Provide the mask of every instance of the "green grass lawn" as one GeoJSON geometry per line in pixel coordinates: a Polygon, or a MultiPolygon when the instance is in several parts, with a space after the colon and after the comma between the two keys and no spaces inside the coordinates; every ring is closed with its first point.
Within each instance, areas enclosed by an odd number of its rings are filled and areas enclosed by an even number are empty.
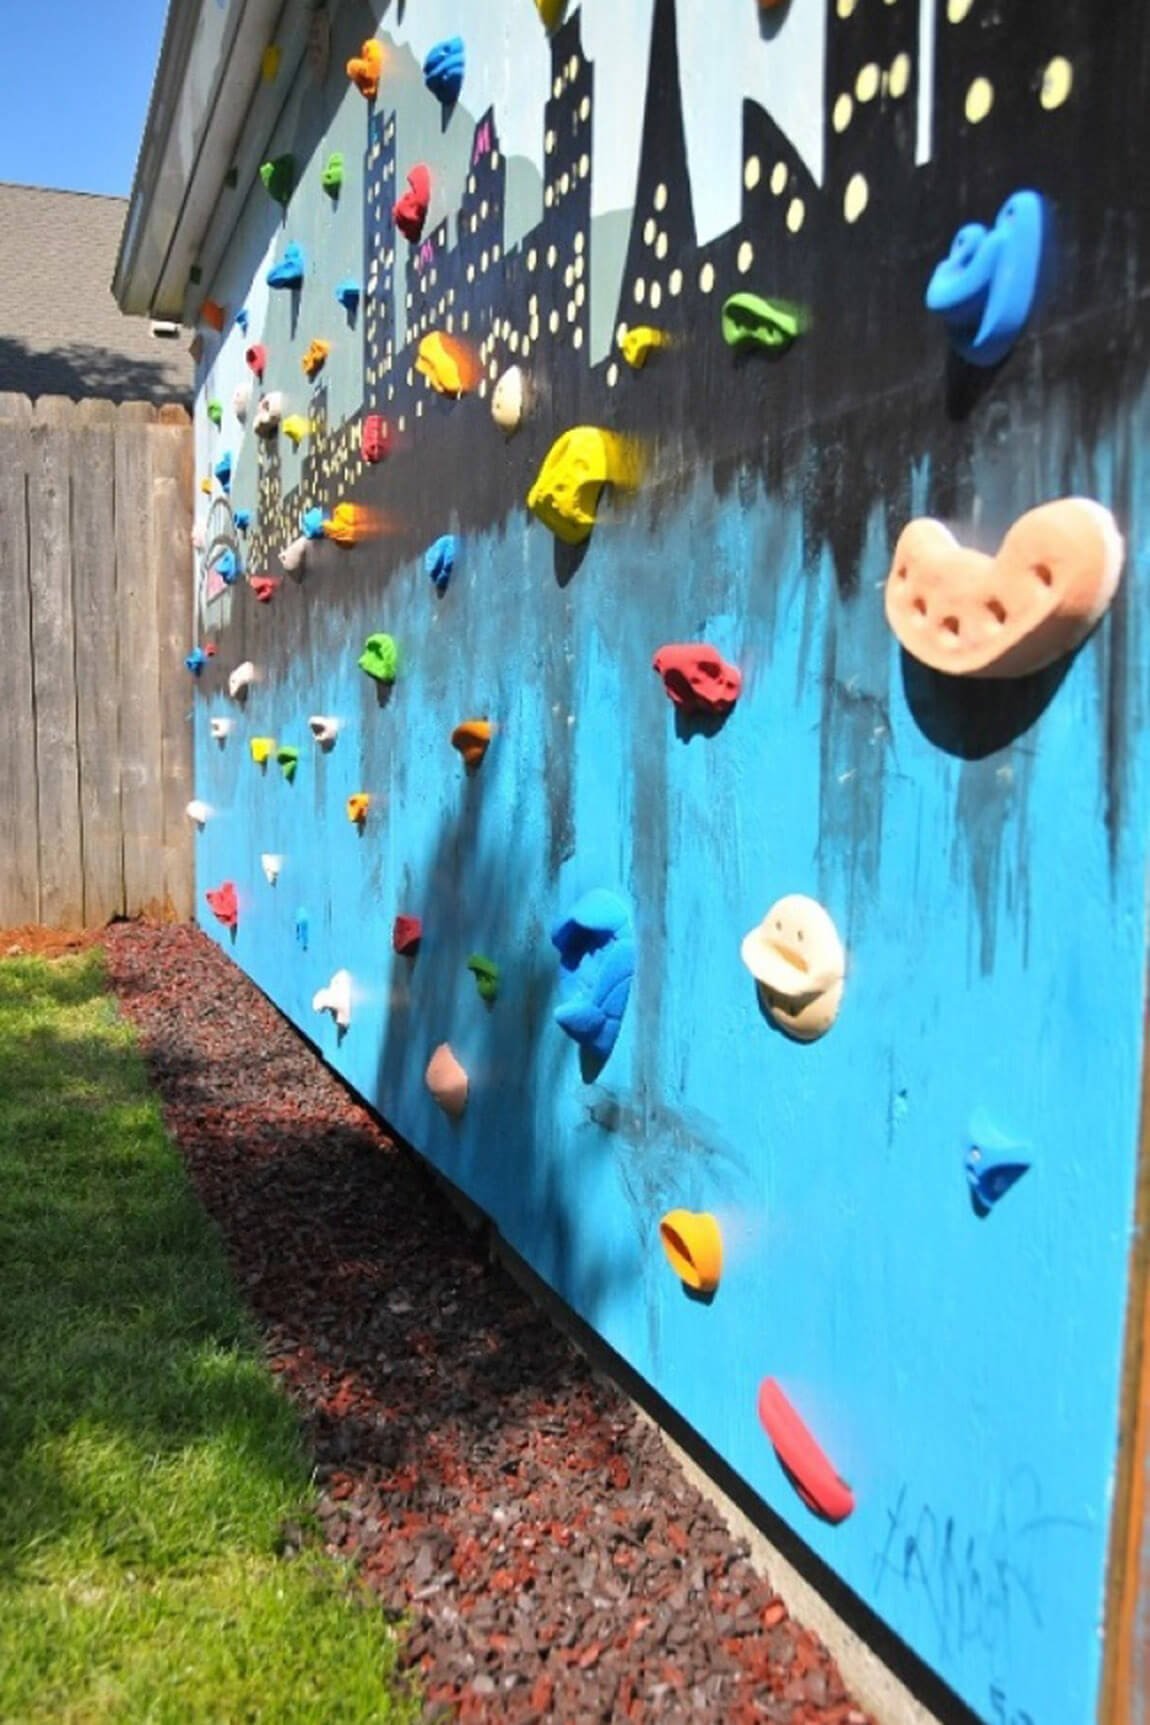
{"type": "Polygon", "coordinates": [[[394,1678],[394,1644],[380,1613],[317,1546],[290,1561],[276,1556],[278,1529],[307,1504],[308,1476],[293,1414],[263,1366],[216,1237],[168,1141],[131,1034],[106,994],[99,956],[0,961],[0,1721],[296,1722],[408,1721],[418,1711],[394,1678]]]}

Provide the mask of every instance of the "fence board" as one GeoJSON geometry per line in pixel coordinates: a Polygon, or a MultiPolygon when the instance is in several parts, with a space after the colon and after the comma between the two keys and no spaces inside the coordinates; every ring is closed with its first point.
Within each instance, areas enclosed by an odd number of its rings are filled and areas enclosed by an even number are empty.
{"type": "Polygon", "coordinates": [[[191,914],[194,888],[192,851],[185,809],[193,779],[193,760],[190,679],[181,678],[180,669],[192,635],[192,556],[190,540],[194,475],[189,422],[162,422],[152,431],[152,560],[157,582],[157,635],[160,657],[160,709],[162,776],[164,897],[172,913],[183,918],[191,914]]]}
{"type": "Polygon", "coordinates": [[[120,779],[119,650],[115,540],[115,464],[116,410],[112,402],[92,401],[77,404],[71,439],[72,469],[72,563],[76,640],[75,661],[80,803],[84,868],[84,922],[90,925],[102,924],[125,911],[120,779]]]}
{"type": "Polygon", "coordinates": [[[0,927],[40,921],[39,870],[39,827],[31,648],[31,606],[28,562],[27,475],[31,454],[32,404],[22,395],[0,395],[0,604],[5,621],[6,650],[0,653],[0,805],[6,826],[3,865],[0,869],[0,927]]]}
{"type": "Polygon", "coordinates": [[[65,398],[43,397],[36,403],[31,430],[32,456],[28,478],[29,544],[37,776],[39,789],[40,918],[50,925],[68,926],[83,923],[83,888],[74,654],[75,630],[72,596],[70,496],[70,437],[74,404],[65,398]]]}
{"type": "Polygon", "coordinates": [[[145,404],[130,403],[118,409],[116,444],[116,527],[117,605],[120,645],[120,704],[121,784],[125,896],[130,907],[163,914],[162,850],[163,826],[159,659],[157,636],[156,574],[152,552],[152,482],[150,445],[154,415],[145,404]]]}

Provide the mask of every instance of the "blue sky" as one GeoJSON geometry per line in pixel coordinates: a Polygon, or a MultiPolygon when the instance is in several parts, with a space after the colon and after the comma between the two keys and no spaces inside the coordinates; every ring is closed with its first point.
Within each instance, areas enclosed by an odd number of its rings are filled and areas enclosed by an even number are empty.
{"type": "Polygon", "coordinates": [[[130,190],[167,11],[167,0],[9,0],[3,7],[4,72],[0,105],[0,180],[125,196],[130,190]]]}

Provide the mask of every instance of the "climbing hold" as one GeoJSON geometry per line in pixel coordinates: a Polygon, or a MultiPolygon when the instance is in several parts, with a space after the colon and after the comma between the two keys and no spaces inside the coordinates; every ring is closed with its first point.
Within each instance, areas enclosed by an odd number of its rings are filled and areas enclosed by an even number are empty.
{"type": "Polygon", "coordinates": [[[464,78],[465,52],[463,40],[459,36],[443,40],[431,48],[423,64],[424,84],[442,105],[450,106],[458,100],[464,78]]]}
{"type": "Polygon", "coordinates": [[[437,1047],[430,1059],[425,1072],[425,1083],[436,1104],[451,1118],[458,1119],[463,1115],[467,1104],[469,1088],[468,1075],[456,1057],[449,1044],[445,1043],[437,1047]]]}
{"type": "Polygon", "coordinates": [[[587,539],[595,525],[602,488],[607,482],[627,490],[637,484],[638,466],[633,447],[618,434],[593,427],[578,427],[565,432],[552,446],[527,497],[527,505],[561,541],[576,546],[587,539]]]}
{"type": "Polygon", "coordinates": [[[235,886],[232,882],[226,881],[217,888],[207,890],[205,894],[206,901],[219,922],[228,928],[236,928],[238,920],[238,900],[235,886]]]}
{"type": "Polygon", "coordinates": [[[275,752],[276,744],[274,739],[266,737],[252,737],[249,742],[249,746],[252,762],[259,766],[264,767],[275,752]]]}
{"type": "Polygon", "coordinates": [[[413,955],[417,950],[422,938],[422,923],[420,918],[402,915],[398,915],[394,920],[392,941],[394,952],[403,955],[413,955]]]}
{"type": "Polygon", "coordinates": [[[342,152],[335,151],[330,154],[322,170],[321,181],[324,190],[333,197],[338,197],[344,178],[344,157],[342,152]]]}
{"type": "Polygon", "coordinates": [[[844,984],[845,954],[835,926],[827,911],[815,901],[802,895],[787,895],[771,906],[761,924],[747,934],[741,945],[741,959],[758,983],[762,1001],[774,1024],[800,1041],[814,1041],[831,1028],[839,1012],[844,984]]]}
{"type": "Polygon", "coordinates": [[[225,308],[218,302],[212,299],[206,299],[202,304],[199,315],[199,321],[218,332],[222,332],[225,320],[225,308]]]}
{"type": "Polygon", "coordinates": [[[236,388],[233,394],[232,406],[235,417],[241,424],[246,423],[250,405],[250,390],[245,386],[241,385],[236,388]]]}
{"type": "Polygon", "coordinates": [[[206,413],[208,418],[217,428],[222,425],[223,407],[219,400],[214,399],[207,402],[206,413]]]}
{"type": "Polygon", "coordinates": [[[435,587],[437,593],[441,596],[446,593],[454,569],[457,552],[457,542],[454,535],[443,535],[434,542],[425,553],[425,571],[435,587]]]}
{"type": "Polygon", "coordinates": [[[450,335],[440,331],[432,331],[423,337],[419,343],[415,369],[428,380],[432,388],[438,393],[452,397],[459,397],[475,387],[479,374],[474,356],[465,343],[450,335]]]}
{"type": "Polygon", "coordinates": [[[311,505],[302,512],[300,518],[300,524],[302,532],[308,539],[315,540],[323,538],[325,522],[322,508],[318,505],[311,505]]]}
{"type": "Polygon", "coordinates": [[[375,680],[382,683],[395,683],[398,671],[398,648],[393,636],[385,633],[373,633],[368,636],[357,662],[360,669],[375,680]]]}
{"type": "Polygon", "coordinates": [[[232,698],[239,699],[245,695],[247,690],[256,680],[256,673],[254,664],[250,661],[244,661],[230,673],[228,680],[228,688],[229,694],[232,698]]]}
{"type": "Polygon", "coordinates": [[[520,366],[511,366],[497,381],[491,398],[491,412],[494,422],[509,435],[513,434],[521,425],[526,405],[526,383],[524,374],[520,366]]]}
{"type": "Polygon", "coordinates": [[[628,330],[626,334],[620,337],[618,345],[627,364],[634,369],[643,369],[651,353],[670,345],[670,339],[666,333],[650,326],[639,326],[628,330]]]}
{"type": "Polygon", "coordinates": [[[277,391],[261,396],[253,423],[253,429],[257,435],[267,438],[273,437],[278,430],[281,422],[283,407],[283,394],[277,391]]]}
{"type": "Polygon", "coordinates": [[[323,366],[331,350],[331,344],[323,339],[315,338],[310,343],[301,361],[302,369],[309,378],[314,377],[323,366]]]}
{"type": "Polygon", "coordinates": [[[277,43],[271,43],[266,46],[261,57],[261,77],[264,82],[271,83],[277,77],[281,61],[281,51],[277,43]]]}
{"type": "Polygon", "coordinates": [[[209,818],[211,811],[207,803],[197,798],[187,803],[185,811],[187,817],[201,830],[209,818]]]}
{"type": "Polygon", "coordinates": [[[273,599],[280,583],[278,579],[267,575],[249,577],[249,584],[257,601],[263,603],[268,603],[273,599]]]}
{"type": "Polygon", "coordinates": [[[309,542],[307,536],[299,536],[279,553],[280,562],[285,571],[293,574],[302,569],[305,562],[309,542]]]}
{"type": "Polygon", "coordinates": [[[294,925],[295,940],[304,952],[308,950],[310,926],[310,919],[308,911],[303,907],[298,907],[295,914],[294,925]]]}
{"type": "Polygon", "coordinates": [[[185,657],[184,662],[186,669],[194,676],[198,678],[207,662],[207,656],[198,645],[192,649],[185,657]]]}
{"type": "Polygon", "coordinates": [[[417,164],[407,174],[408,191],[393,206],[393,218],[395,225],[411,243],[421,240],[429,206],[431,190],[430,172],[424,164],[417,164]]]}
{"type": "Polygon", "coordinates": [[[739,696],[742,680],[740,671],[722,659],[718,652],[706,642],[662,646],[652,660],[653,669],[662,677],[667,694],[675,705],[689,712],[713,715],[724,715],[730,712],[739,696]]]}
{"type": "Polygon", "coordinates": [[[366,463],[375,464],[385,458],[389,450],[389,438],[382,415],[370,414],[364,418],[361,430],[361,453],[366,463]]]}
{"type": "Polygon", "coordinates": [[[217,462],[214,468],[214,475],[225,494],[230,491],[233,473],[233,459],[230,452],[224,452],[217,462]]]}
{"type": "Polygon", "coordinates": [[[488,720],[468,720],[455,727],[451,737],[452,746],[460,753],[468,770],[474,771],[482,761],[488,749],[493,733],[493,726],[488,720]]]}
{"type": "Polygon", "coordinates": [[[718,1286],[722,1267],[722,1239],[719,1224],[714,1215],[679,1209],[665,1214],[659,1225],[660,1239],[672,1268],[688,1288],[703,1293],[710,1293],[718,1286]]]}
{"type": "Polygon", "coordinates": [[[775,1380],[763,1379],[758,1396],[759,1418],[791,1483],[809,1509],[832,1523],[839,1523],[851,1514],[855,1506],[853,1491],[840,1477],[775,1380]]]}
{"type": "Polygon", "coordinates": [[[205,543],[205,531],[202,523],[197,522],[193,526],[189,535],[192,548],[197,551],[202,551],[205,543]]]}
{"type": "Polygon", "coordinates": [[[260,166],[259,175],[264,187],[273,200],[285,207],[290,200],[294,188],[296,167],[294,155],[288,153],[265,162],[260,166]]]}
{"type": "Polygon", "coordinates": [[[245,363],[258,380],[262,380],[267,364],[267,350],[265,345],[256,343],[248,346],[245,351],[245,363]]]}
{"type": "Polygon", "coordinates": [[[625,901],[606,889],[593,889],[582,896],[565,918],[554,926],[550,936],[560,958],[559,1002],[554,1011],[555,1020],[576,1042],[604,1060],[610,1054],[618,1037],[634,971],[636,953],[630,913],[625,901]]]}
{"type": "Polygon", "coordinates": [[[721,321],[722,336],[729,346],[742,349],[756,347],[773,352],[784,352],[801,332],[801,321],[795,308],[782,302],[768,300],[746,292],[730,296],[722,306],[721,321]]]}
{"type": "Polygon", "coordinates": [[[326,750],[333,746],[337,738],[340,727],[340,722],[337,718],[321,715],[312,715],[308,721],[309,728],[317,743],[326,750]]]}
{"type": "Polygon", "coordinates": [[[365,822],[371,802],[370,793],[360,792],[349,795],[346,802],[346,811],[348,820],[356,825],[361,825],[365,822]]]}
{"type": "Polygon", "coordinates": [[[282,430],[291,442],[294,448],[298,448],[299,444],[308,433],[310,429],[308,420],[300,415],[291,415],[282,421],[282,430]]]}
{"type": "Polygon", "coordinates": [[[344,547],[354,546],[367,537],[370,519],[368,511],[361,505],[346,501],[341,501],[335,505],[330,518],[324,521],[323,532],[325,537],[344,547]]]}
{"type": "Polygon", "coordinates": [[[296,242],[291,242],[286,245],[280,262],[268,270],[265,279],[269,287],[297,289],[303,282],[306,266],[303,252],[296,242]]]}
{"type": "Polygon", "coordinates": [[[351,977],[349,972],[341,969],[334,974],[326,987],[316,991],[313,997],[313,1010],[317,1012],[331,1012],[338,1029],[345,1030],[349,1027],[351,1014],[351,977]]]}
{"type": "Polygon", "coordinates": [[[553,32],[563,20],[568,0],[535,0],[536,7],[542,21],[548,32],[553,32]]]}
{"type": "Polygon", "coordinates": [[[209,718],[209,731],[213,741],[224,742],[233,728],[233,722],[229,717],[213,717],[209,718]]]}
{"type": "Polygon", "coordinates": [[[971,1121],[971,1144],[963,1163],[969,1187],[972,1206],[979,1217],[986,1217],[997,1203],[1029,1169],[1031,1164],[1025,1153],[1030,1146],[1004,1135],[980,1109],[971,1121]]]}
{"type": "Polygon", "coordinates": [[[202,493],[207,495],[211,495],[213,488],[213,483],[210,475],[201,478],[199,487],[202,493]]]}
{"type": "Polygon", "coordinates": [[[252,519],[252,512],[246,508],[233,511],[233,521],[237,531],[245,534],[250,530],[252,519]]]}
{"type": "Polygon", "coordinates": [[[358,282],[351,278],[347,278],[338,285],[335,291],[335,297],[339,303],[349,315],[354,316],[361,294],[361,290],[358,282]]]}
{"type": "Polygon", "coordinates": [[[269,853],[263,853],[260,860],[261,866],[269,885],[274,885],[282,869],[283,859],[281,855],[269,853]]]}
{"type": "Polygon", "coordinates": [[[249,326],[249,314],[246,308],[241,308],[235,315],[235,322],[243,334],[246,334],[249,326]]]}
{"type": "Polygon", "coordinates": [[[215,573],[226,586],[234,585],[240,573],[240,566],[235,551],[229,547],[220,552],[212,566],[215,573]]]}
{"type": "Polygon", "coordinates": [[[1019,190],[1006,199],[990,231],[980,223],[966,224],[958,230],[948,256],[935,267],[925,294],[925,308],[942,316],[956,352],[971,364],[984,367],[998,364],[1018,338],[1031,314],[1039,287],[1046,224],[1042,195],[1032,190],[1019,190]]]}
{"type": "Polygon", "coordinates": [[[280,765],[284,778],[289,784],[293,782],[298,766],[300,755],[299,747],[289,746],[280,746],[276,752],[276,762],[280,765]]]}
{"type": "Polygon", "coordinates": [[[1121,577],[1126,545],[1111,514],[1100,504],[1084,498],[1065,498],[1036,507],[1017,518],[994,557],[961,546],[943,524],[927,518],[912,521],[899,537],[886,587],[886,620],[906,652],[939,672],[976,678],[1015,678],[1038,671],[1077,648],[1110,606],[1121,577]]]}
{"type": "Polygon", "coordinates": [[[500,980],[499,967],[495,962],[480,954],[472,954],[467,961],[467,968],[474,976],[479,997],[487,1004],[493,1004],[498,997],[500,980]]]}
{"type": "Polygon", "coordinates": [[[369,39],[363,43],[360,56],[349,59],[347,63],[347,75],[367,101],[375,101],[383,65],[384,55],[382,44],[377,39],[369,39]]]}

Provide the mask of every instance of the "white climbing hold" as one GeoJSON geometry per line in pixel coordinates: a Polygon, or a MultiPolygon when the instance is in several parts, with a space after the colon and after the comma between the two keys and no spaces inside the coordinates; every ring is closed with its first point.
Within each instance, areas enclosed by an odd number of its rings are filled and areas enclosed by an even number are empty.
{"type": "Polygon", "coordinates": [[[233,728],[233,721],[226,717],[211,717],[209,721],[210,736],[217,741],[224,741],[233,728]]]}
{"type": "Polygon", "coordinates": [[[200,799],[192,799],[186,806],[185,814],[198,827],[202,830],[211,813],[209,805],[200,799]]]}
{"type": "Polygon", "coordinates": [[[326,988],[319,989],[313,997],[313,1009],[318,1012],[330,1011],[338,1027],[345,1030],[350,1023],[351,1009],[351,975],[346,969],[335,972],[326,988]]]}
{"type": "Polygon", "coordinates": [[[314,738],[321,747],[329,748],[335,743],[340,727],[340,719],[321,715],[313,715],[308,719],[308,724],[314,738]]]}
{"type": "Polygon", "coordinates": [[[238,386],[235,391],[233,397],[233,409],[236,419],[241,423],[245,424],[250,406],[250,389],[244,386],[238,386]]]}
{"type": "Polygon", "coordinates": [[[228,677],[228,688],[230,696],[235,699],[242,699],[247,690],[256,681],[256,673],[254,664],[250,661],[245,661],[236,667],[228,677]]]}
{"type": "Polygon", "coordinates": [[[306,562],[307,551],[309,542],[306,536],[301,535],[290,543],[287,547],[280,551],[279,556],[282,567],[289,573],[296,573],[302,569],[306,562]]]}
{"type": "Polygon", "coordinates": [[[264,852],[261,856],[261,866],[269,885],[274,885],[282,869],[283,859],[281,855],[264,852]]]}
{"type": "Polygon", "coordinates": [[[499,379],[492,394],[491,415],[496,424],[509,435],[519,429],[526,407],[526,381],[522,369],[518,366],[511,366],[499,379]]]}
{"type": "Polygon", "coordinates": [[[198,523],[192,527],[190,537],[192,548],[197,551],[202,551],[205,543],[205,531],[202,524],[198,523]]]}

